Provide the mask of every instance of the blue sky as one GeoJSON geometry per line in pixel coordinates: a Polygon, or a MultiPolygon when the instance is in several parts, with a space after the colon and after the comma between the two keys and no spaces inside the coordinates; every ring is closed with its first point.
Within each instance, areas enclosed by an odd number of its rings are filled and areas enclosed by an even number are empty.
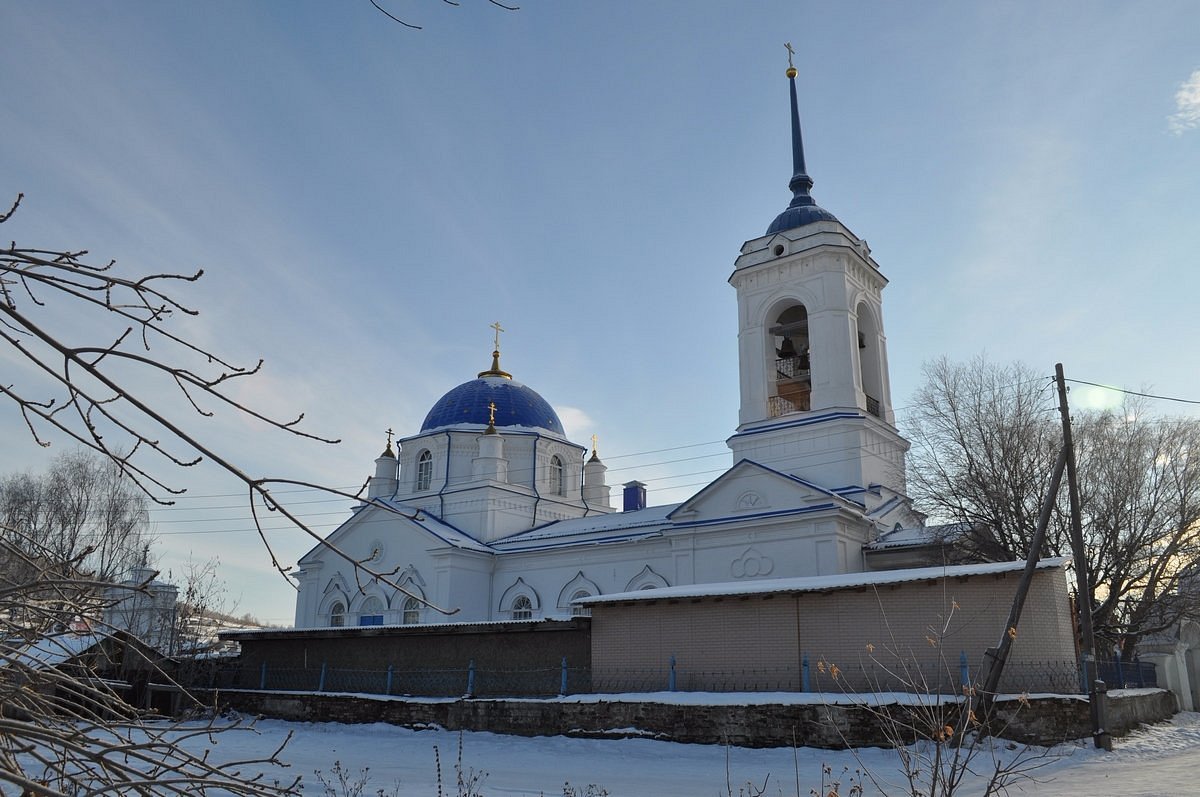
{"type": "MultiPolygon", "coordinates": [[[[380,2],[424,30],[408,31],[363,2],[110,2],[0,3],[0,92],[6,107],[0,142],[0,195],[26,194],[25,205],[1,233],[22,245],[89,249],[132,270],[207,271],[185,297],[204,312],[185,329],[243,362],[265,357],[265,374],[242,395],[283,417],[305,410],[309,428],[344,440],[336,447],[303,443],[224,417],[196,428],[249,471],[355,488],[368,474],[389,427],[410,435],[439,396],[488,365],[493,320],[504,323],[504,367],[556,405],[577,441],[597,434],[614,482],[642,478],[656,503],[678,500],[730,463],[723,441],[737,425],[735,293],[726,283],[741,242],[760,235],[791,196],[784,41],[794,44],[808,164],[817,200],[869,243],[890,284],[884,296],[893,396],[901,426],[923,362],[938,356],[1025,361],[1049,373],[1060,360],[1071,377],[1200,400],[1195,302],[1200,244],[1200,5],[1193,2],[1106,3],[524,2],[512,13],[479,0],[380,2]]],[[[217,555],[240,610],[290,622],[292,595],[256,542],[236,483],[210,469],[174,475],[191,493],[155,515],[163,567],[217,555]]],[[[52,453],[32,444],[15,412],[0,409],[5,469],[41,469],[52,453]]],[[[297,494],[310,521],[327,530],[345,515],[346,503],[297,494]]],[[[281,531],[271,537],[286,564],[307,550],[307,541],[281,531]]],[[[1077,404],[1101,404],[1116,394],[1075,390],[1077,404]]],[[[10,352],[2,352],[6,382],[24,376],[10,352]]],[[[1159,402],[1156,412],[1190,412],[1186,405],[1159,402]]]]}

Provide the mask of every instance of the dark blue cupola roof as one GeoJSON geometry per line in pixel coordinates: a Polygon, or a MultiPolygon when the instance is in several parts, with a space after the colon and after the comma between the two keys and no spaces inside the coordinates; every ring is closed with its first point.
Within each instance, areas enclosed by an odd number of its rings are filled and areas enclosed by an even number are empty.
{"type": "Polygon", "coordinates": [[[833,214],[817,205],[810,194],[813,182],[806,170],[795,82],[796,70],[790,66],[787,71],[790,87],[792,144],[793,158],[793,175],[789,183],[789,188],[793,193],[793,198],[788,207],[778,215],[768,228],[766,234],[771,234],[796,228],[819,221],[838,221],[833,214]]]}
{"type": "Polygon", "coordinates": [[[563,426],[554,409],[534,390],[516,381],[499,367],[499,352],[494,350],[492,368],[479,374],[477,378],[453,388],[434,404],[421,425],[421,433],[457,427],[516,427],[550,432],[565,438],[563,426]]]}

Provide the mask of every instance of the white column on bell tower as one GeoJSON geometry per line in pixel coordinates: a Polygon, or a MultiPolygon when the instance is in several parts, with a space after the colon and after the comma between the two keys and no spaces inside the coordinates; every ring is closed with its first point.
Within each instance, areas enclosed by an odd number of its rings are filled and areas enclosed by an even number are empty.
{"type": "Polygon", "coordinates": [[[831,488],[880,485],[904,493],[904,456],[909,445],[894,428],[882,317],[882,291],[887,283],[865,244],[828,211],[816,204],[810,193],[813,183],[806,170],[795,86],[796,69],[789,67],[793,158],[792,201],[761,236],[744,244],[729,281],[737,291],[739,326],[739,369],[741,402],[738,431],[729,441],[736,460],[746,458],[831,488]]]}

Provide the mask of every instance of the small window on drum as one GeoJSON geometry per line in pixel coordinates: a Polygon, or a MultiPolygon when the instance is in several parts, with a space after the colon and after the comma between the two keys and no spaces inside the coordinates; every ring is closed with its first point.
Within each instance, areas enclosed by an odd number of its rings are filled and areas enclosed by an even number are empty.
{"type": "Polygon", "coordinates": [[[557,454],[551,458],[549,468],[550,488],[552,493],[558,495],[565,495],[564,474],[564,468],[563,461],[557,454]]]}
{"type": "Polygon", "coordinates": [[[429,490],[431,486],[433,465],[431,452],[427,449],[421,451],[418,457],[417,463],[416,482],[416,491],[422,491],[429,490]]]}

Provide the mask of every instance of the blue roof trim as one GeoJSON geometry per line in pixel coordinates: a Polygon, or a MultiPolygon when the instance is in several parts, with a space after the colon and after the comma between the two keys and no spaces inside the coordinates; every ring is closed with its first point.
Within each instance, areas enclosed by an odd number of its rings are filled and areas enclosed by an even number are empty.
{"type": "Polygon", "coordinates": [[[751,520],[778,517],[792,515],[800,515],[826,511],[832,509],[845,509],[849,507],[831,502],[799,508],[791,508],[767,512],[747,514],[703,520],[677,522],[672,525],[674,529],[692,528],[704,526],[723,525],[751,520]]]}
{"type": "Polygon", "coordinates": [[[615,534],[610,536],[599,537],[589,540],[568,540],[534,544],[518,547],[516,540],[496,552],[500,554],[513,554],[539,551],[570,547],[597,546],[632,541],[660,538],[664,536],[663,530],[653,530],[634,533],[615,534]]]}
{"type": "Polygon", "coordinates": [[[492,546],[479,540],[472,535],[462,530],[427,510],[393,502],[388,499],[377,499],[372,499],[371,503],[385,510],[396,510],[403,517],[446,544],[457,548],[468,549],[472,546],[465,546],[454,540],[450,539],[430,526],[429,521],[446,528],[461,536],[475,546],[486,549],[492,553],[496,552],[492,546]],[[416,515],[410,518],[410,514],[416,515]]]}
{"type": "MultiPolygon", "coordinates": [[[[674,514],[682,507],[693,502],[709,491],[718,487],[733,471],[742,467],[755,467],[761,470],[806,487],[819,493],[855,506],[865,510],[865,502],[858,501],[841,494],[842,491],[853,492],[863,489],[853,486],[831,490],[797,476],[780,471],[744,457],[714,480],[681,504],[665,517],[674,524],[674,514]]],[[[735,519],[755,516],[741,514],[736,516],[730,516],[735,519]]]]}
{"type": "Polygon", "coordinates": [[[731,440],[741,437],[765,432],[797,427],[813,425],[841,419],[865,419],[865,415],[860,412],[839,411],[819,416],[788,421],[778,423],[737,432],[727,439],[731,440]]]}
{"type": "Polygon", "coordinates": [[[508,427],[520,427],[544,430],[565,438],[564,428],[554,409],[534,390],[520,383],[503,377],[487,376],[475,379],[455,387],[438,400],[426,416],[420,430],[423,433],[465,425],[486,428],[490,421],[490,404],[495,404],[495,426],[499,428],[508,427]]]}

